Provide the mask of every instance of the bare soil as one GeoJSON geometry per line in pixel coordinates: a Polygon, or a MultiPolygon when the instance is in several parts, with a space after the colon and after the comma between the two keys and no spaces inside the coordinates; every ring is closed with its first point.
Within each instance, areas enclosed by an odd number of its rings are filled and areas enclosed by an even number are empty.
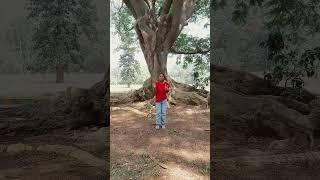
{"type": "Polygon", "coordinates": [[[113,106],[111,110],[110,142],[111,172],[111,179],[165,179],[170,180],[205,179],[209,179],[210,169],[209,163],[210,161],[210,128],[209,109],[205,109],[200,107],[183,105],[171,106],[168,109],[166,129],[155,130],[155,120],[154,107],[148,106],[148,102],[143,102],[139,103],[118,105],[117,107],[113,106]]]}
{"type": "MultiPolygon", "coordinates": [[[[103,161],[107,161],[109,154],[107,152],[107,148],[109,144],[108,139],[109,129],[105,127],[101,128],[93,127],[84,127],[80,129],[71,131],[66,129],[57,129],[49,133],[37,136],[29,135],[27,133],[22,136],[19,136],[13,133],[13,134],[0,135],[0,157],[1,161],[0,166],[0,180],[4,179],[43,180],[63,179],[72,180],[86,179],[99,180],[105,179],[109,176],[107,173],[108,165],[105,169],[92,166],[78,158],[73,157],[69,155],[53,152],[40,151],[35,147],[50,145],[57,145],[57,147],[69,147],[75,150],[81,150],[81,152],[85,152],[103,161]],[[28,145],[35,148],[31,150],[20,151],[16,153],[9,152],[8,147],[17,144],[28,145]]],[[[19,105],[7,104],[1,104],[0,109],[2,113],[0,118],[14,118],[15,114],[6,114],[2,112],[9,112],[10,108],[14,108],[19,105]]],[[[90,162],[90,157],[88,159],[90,162]]]]}
{"type": "Polygon", "coordinates": [[[247,142],[243,134],[224,129],[222,134],[225,134],[225,138],[215,142],[214,147],[214,153],[212,156],[214,157],[213,176],[217,179],[247,179],[258,180],[271,179],[288,180],[286,179],[295,180],[300,180],[305,179],[312,180],[316,180],[320,178],[319,171],[320,167],[318,154],[314,157],[312,153],[319,154],[319,140],[317,140],[314,150],[312,150],[299,146],[295,147],[291,146],[283,149],[268,150],[267,147],[274,139],[268,138],[258,138],[260,137],[251,138],[247,142]]]}

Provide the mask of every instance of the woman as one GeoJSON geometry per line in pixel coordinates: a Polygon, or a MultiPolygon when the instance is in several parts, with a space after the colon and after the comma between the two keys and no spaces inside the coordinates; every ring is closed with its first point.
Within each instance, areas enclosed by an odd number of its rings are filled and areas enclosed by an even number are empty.
{"type": "Polygon", "coordinates": [[[159,77],[159,78],[157,82],[153,84],[154,89],[155,93],[154,100],[156,104],[156,129],[157,129],[161,128],[160,127],[161,124],[163,129],[164,129],[166,124],[166,118],[167,100],[167,94],[169,91],[169,84],[166,79],[164,74],[160,72],[159,77]]]}

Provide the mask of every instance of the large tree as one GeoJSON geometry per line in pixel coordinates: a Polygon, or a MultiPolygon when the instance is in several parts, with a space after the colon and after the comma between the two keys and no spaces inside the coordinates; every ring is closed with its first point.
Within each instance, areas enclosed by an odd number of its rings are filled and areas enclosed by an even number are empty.
{"type": "Polygon", "coordinates": [[[70,66],[75,64],[82,65],[83,60],[80,49],[80,36],[83,34],[90,39],[94,39],[96,34],[96,28],[94,23],[97,19],[95,6],[92,4],[92,0],[28,0],[27,7],[29,14],[28,18],[33,19],[36,24],[35,31],[33,35],[34,51],[36,57],[35,60],[30,67],[31,70],[37,72],[56,71],[56,82],[64,82],[64,72],[67,71],[70,66]]]}
{"type": "MultiPolygon", "coordinates": [[[[157,80],[159,73],[163,73],[170,79],[167,70],[167,60],[169,53],[192,55],[201,54],[208,54],[209,50],[208,41],[208,37],[206,43],[200,43],[197,41],[191,41],[189,42],[185,41],[186,36],[181,36],[181,32],[186,25],[191,21],[195,21],[200,17],[206,17],[209,13],[208,1],[200,0],[179,0],[175,1],[169,0],[149,0],[151,1],[143,0],[124,0],[128,13],[132,18],[133,24],[131,28],[128,22],[128,30],[134,29],[146,62],[150,75],[150,79],[146,81],[143,88],[145,92],[141,93],[146,97],[142,99],[150,98],[152,94],[147,90],[151,88],[151,82],[155,82],[157,80]],[[205,46],[191,46],[196,44],[201,45],[205,44],[205,46]],[[183,45],[186,45],[192,48],[184,48],[183,45]],[[180,41],[176,41],[180,38],[185,39],[180,41]]],[[[176,84],[176,87],[187,87],[184,85],[178,84],[173,80],[171,80],[172,85],[176,84]]],[[[194,62],[199,62],[200,58],[194,62]]],[[[190,98],[187,95],[186,98],[190,98]]],[[[190,87],[189,90],[193,88],[190,87]]]]}

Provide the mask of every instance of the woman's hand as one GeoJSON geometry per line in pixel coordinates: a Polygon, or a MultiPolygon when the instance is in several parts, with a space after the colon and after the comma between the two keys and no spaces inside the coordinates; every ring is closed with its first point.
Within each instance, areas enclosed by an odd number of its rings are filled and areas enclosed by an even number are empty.
{"type": "Polygon", "coordinates": [[[153,88],[155,89],[156,88],[156,84],[154,83],[152,83],[153,88]]]}

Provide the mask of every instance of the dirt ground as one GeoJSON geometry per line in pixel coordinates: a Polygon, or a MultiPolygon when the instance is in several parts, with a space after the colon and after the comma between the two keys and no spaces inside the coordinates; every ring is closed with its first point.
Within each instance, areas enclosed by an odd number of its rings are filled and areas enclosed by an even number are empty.
{"type": "Polygon", "coordinates": [[[209,109],[192,106],[180,105],[168,107],[167,124],[166,129],[155,130],[155,118],[154,109],[149,109],[145,101],[140,103],[129,104],[114,106],[111,109],[111,122],[110,135],[111,179],[115,180],[120,179],[164,179],[168,180],[209,179],[210,169],[210,128],[209,109]]]}
{"type": "Polygon", "coordinates": [[[297,146],[292,146],[280,149],[268,150],[267,147],[274,139],[254,137],[246,141],[244,136],[239,133],[224,129],[220,133],[224,134],[225,139],[215,140],[213,157],[215,157],[214,161],[213,172],[215,178],[221,180],[227,179],[234,180],[242,179],[263,180],[275,179],[280,180],[315,180],[320,179],[319,171],[320,167],[319,163],[320,159],[319,146],[320,145],[319,140],[316,140],[314,149],[310,150],[305,147],[297,146]]]}
{"type": "MultiPolygon", "coordinates": [[[[267,180],[271,179],[282,180],[316,180],[320,179],[319,169],[320,171],[320,141],[319,132],[314,131],[314,144],[313,149],[309,147],[306,139],[302,138],[293,144],[288,144],[285,137],[275,137],[270,130],[267,134],[264,128],[254,129],[255,135],[246,134],[245,132],[249,126],[243,125],[249,122],[243,115],[246,115],[245,110],[252,112],[248,106],[252,105],[244,101],[240,101],[235,98],[229,98],[234,96],[226,97],[227,93],[223,95],[222,91],[216,91],[222,94],[216,94],[215,108],[217,109],[214,113],[214,119],[210,120],[214,122],[214,128],[213,132],[214,139],[212,159],[213,165],[211,169],[213,174],[213,179],[224,180],[236,180],[240,179],[261,180],[267,180]],[[276,140],[280,140],[275,148],[269,149],[269,145],[276,140]],[[244,110],[240,113],[232,113],[233,106],[244,110]],[[223,102],[220,100],[224,98],[229,100],[223,102]],[[246,106],[241,105],[246,103],[246,106]]],[[[306,82],[306,89],[317,95],[320,95],[319,83],[319,79],[308,79],[306,82]]],[[[259,97],[255,95],[243,95],[237,88],[233,88],[230,94],[235,94],[239,93],[243,97],[259,97]]],[[[231,79],[239,75],[233,71],[234,75],[230,75],[221,73],[221,78],[231,79]]],[[[250,84],[248,79],[244,78],[243,82],[248,84],[245,86],[251,89],[254,83],[250,84]]],[[[219,82],[224,82],[224,79],[219,79],[219,82]]],[[[244,73],[243,77],[250,74],[244,73]]],[[[274,120],[281,122],[281,119],[274,120]]]]}
{"type": "MultiPolygon", "coordinates": [[[[109,144],[108,139],[109,129],[105,127],[101,128],[91,127],[84,127],[84,128],[72,131],[64,129],[59,129],[44,135],[33,136],[26,134],[22,136],[15,135],[14,133],[0,136],[0,157],[1,161],[0,166],[0,179],[3,180],[9,179],[38,180],[52,180],[59,179],[74,180],[85,179],[100,180],[105,179],[109,176],[107,173],[108,163],[105,162],[108,157],[107,148],[109,144]],[[99,163],[101,164],[99,166],[95,165],[99,163]]],[[[0,104],[0,120],[6,120],[9,118],[18,118],[11,114],[2,113],[9,108],[15,108],[20,105],[8,104],[0,104]]]]}

